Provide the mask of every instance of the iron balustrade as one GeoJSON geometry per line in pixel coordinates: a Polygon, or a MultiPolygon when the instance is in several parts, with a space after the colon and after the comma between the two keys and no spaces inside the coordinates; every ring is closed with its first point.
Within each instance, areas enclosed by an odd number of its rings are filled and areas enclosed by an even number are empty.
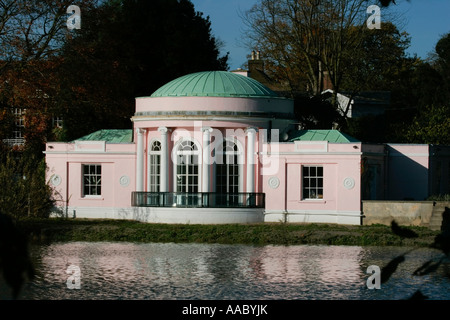
{"type": "Polygon", "coordinates": [[[206,208],[265,208],[265,193],[216,193],[212,192],[194,193],[170,192],[132,192],[132,206],[137,207],[157,207],[206,208]]]}

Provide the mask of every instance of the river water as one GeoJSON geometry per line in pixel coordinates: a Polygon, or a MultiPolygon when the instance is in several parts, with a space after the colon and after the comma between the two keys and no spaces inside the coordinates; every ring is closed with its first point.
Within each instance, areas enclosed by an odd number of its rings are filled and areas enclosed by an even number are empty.
{"type": "MultiPolygon", "coordinates": [[[[398,247],[323,246],[319,245],[270,246],[204,244],[92,242],[71,242],[32,247],[31,252],[36,274],[34,280],[27,283],[21,293],[20,299],[42,300],[73,299],[175,300],[185,299],[192,300],[260,300],[264,299],[285,300],[340,300],[407,299],[418,289],[432,300],[450,299],[450,264],[447,258],[434,273],[423,276],[412,276],[413,271],[429,259],[438,259],[441,255],[440,251],[423,248],[411,251],[387,283],[383,283],[380,289],[368,289],[367,280],[370,276],[366,269],[372,265],[383,267],[393,258],[410,249],[398,247]]],[[[4,288],[0,292],[0,298],[8,298],[4,288]]]]}

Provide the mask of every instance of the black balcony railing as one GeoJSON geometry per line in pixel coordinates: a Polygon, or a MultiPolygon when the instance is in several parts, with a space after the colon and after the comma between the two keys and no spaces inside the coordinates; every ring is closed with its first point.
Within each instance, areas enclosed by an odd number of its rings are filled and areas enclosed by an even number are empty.
{"type": "Polygon", "coordinates": [[[132,192],[132,206],[139,207],[179,207],[186,208],[190,207],[197,208],[265,208],[265,193],[191,193],[169,192],[132,192]]]}

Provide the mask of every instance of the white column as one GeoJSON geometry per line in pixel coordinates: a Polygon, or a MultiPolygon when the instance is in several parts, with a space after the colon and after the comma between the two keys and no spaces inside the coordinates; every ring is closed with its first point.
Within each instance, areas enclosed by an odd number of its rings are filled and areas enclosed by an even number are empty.
{"type": "Polygon", "coordinates": [[[168,138],[168,128],[164,127],[159,127],[158,130],[161,134],[161,148],[160,179],[160,192],[167,192],[169,191],[168,184],[169,174],[169,170],[168,172],[169,165],[168,161],[169,161],[168,138]]]}
{"type": "Polygon", "coordinates": [[[254,128],[249,128],[246,130],[247,136],[247,173],[246,192],[251,193],[255,192],[255,155],[256,133],[256,129],[254,128]]]}
{"type": "Polygon", "coordinates": [[[210,136],[211,132],[212,134],[213,129],[209,127],[204,127],[203,129],[202,127],[203,135],[203,148],[202,171],[202,192],[210,192],[210,167],[211,157],[210,136]]]}
{"type": "Polygon", "coordinates": [[[138,128],[137,130],[136,128],[137,140],[136,161],[136,191],[140,192],[145,190],[144,189],[144,134],[146,130],[144,129],[138,128]]]}

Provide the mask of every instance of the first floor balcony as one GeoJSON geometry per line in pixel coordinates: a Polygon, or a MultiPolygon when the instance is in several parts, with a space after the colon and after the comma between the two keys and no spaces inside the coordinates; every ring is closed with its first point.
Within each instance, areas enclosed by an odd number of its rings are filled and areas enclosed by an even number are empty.
{"type": "Polygon", "coordinates": [[[227,193],[205,192],[196,193],[178,192],[132,192],[132,207],[169,207],[192,208],[265,208],[265,193],[227,193]]]}

